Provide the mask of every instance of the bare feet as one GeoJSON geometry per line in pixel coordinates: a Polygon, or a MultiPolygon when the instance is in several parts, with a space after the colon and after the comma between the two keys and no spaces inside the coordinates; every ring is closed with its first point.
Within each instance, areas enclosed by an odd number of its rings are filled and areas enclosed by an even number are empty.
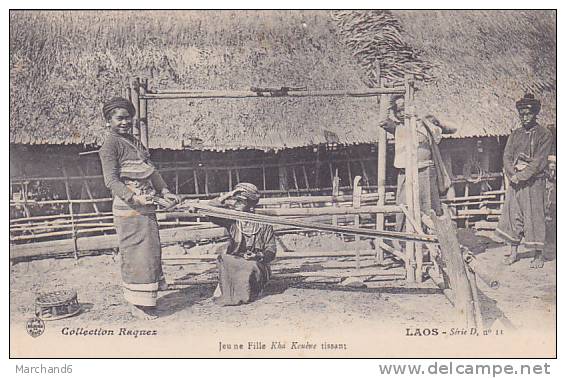
{"type": "Polygon", "coordinates": [[[510,254],[510,255],[504,258],[503,263],[506,265],[511,265],[518,261],[519,261],[519,256],[518,258],[517,254],[510,254]]]}
{"type": "Polygon", "coordinates": [[[537,269],[543,268],[544,264],[544,259],[541,252],[537,252],[534,257],[530,264],[530,268],[537,269]]]}
{"type": "Polygon", "coordinates": [[[141,320],[153,320],[158,318],[155,307],[144,306],[132,305],[132,314],[137,318],[141,320]]]}

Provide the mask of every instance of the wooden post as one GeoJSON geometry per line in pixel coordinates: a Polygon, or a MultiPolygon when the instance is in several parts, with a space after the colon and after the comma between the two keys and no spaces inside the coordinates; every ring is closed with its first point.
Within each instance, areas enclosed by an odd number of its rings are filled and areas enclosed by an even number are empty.
{"type": "MultiPolygon", "coordinates": [[[[339,195],[339,181],[338,170],[336,170],[336,174],[332,176],[332,191],[333,205],[331,206],[335,207],[337,206],[336,199],[339,195]]],[[[337,216],[334,215],[332,218],[332,224],[336,226],[338,224],[338,220],[337,216]]],[[[332,167],[331,163],[329,163],[331,168],[332,167]]]]}
{"type": "MultiPolygon", "coordinates": [[[[147,113],[148,101],[145,97],[144,99],[139,99],[139,117],[140,137],[141,143],[147,148],[149,148],[148,123],[147,113]]],[[[139,96],[145,96],[147,92],[147,87],[148,83],[147,78],[143,78],[139,87],[139,96]]]]}
{"type": "Polygon", "coordinates": [[[309,184],[308,177],[305,165],[303,163],[302,168],[303,174],[305,182],[306,189],[309,190],[310,190],[310,186],[309,184]]]}
{"type": "MultiPolygon", "coordinates": [[[[91,191],[88,183],[88,179],[85,178],[83,181],[83,187],[86,191],[89,199],[93,200],[94,198],[91,191]]],[[[86,173],[85,173],[79,163],[77,166],[81,175],[86,176],[88,173],[88,161],[87,163],[87,169],[86,173]]],[[[94,202],[91,204],[94,209],[95,213],[100,213],[100,212],[96,203],[97,202],[94,202]]],[[[83,211],[79,210],[80,214],[81,213],[83,211]]]]}
{"type": "MultiPolygon", "coordinates": [[[[408,149],[410,157],[407,165],[411,167],[412,192],[407,192],[407,195],[412,195],[412,210],[410,207],[408,212],[412,212],[416,227],[413,228],[415,232],[422,233],[420,199],[419,195],[420,191],[419,184],[418,159],[417,152],[418,146],[417,125],[417,121],[414,97],[414,75],[409,75],[407,82],[407,95],[405,99],[405,119],[409,118],[409,126],[410,144],[408,149]]],[[[421,283],[423,280],[423,253],[421,244],[415,244],[415,276],[416,282],[421,283]]]]}
{"type": "MultiPolygon", "coordinates": [[[[444,157],[443,155],[444,161],[444,163],[447,170],[450,175],[453,176],[452,159],[452,154],[453,150],[448,150],[444,157]]],[[[451,185],[448,190],[446,194],[446,198],[449,199],[453,199],[456,197],[454,185],[451,185]]]]}
{"type": "MultiPolygon", "coordinates": [[[[354,208],[361,208],[361,187],[359,184],[361,180],[361,176],[355,176],[353,183],[353,202],[352,204],[354,208]]],[[[356,268],[356,272],[359,273],[360,267],[360,254],[359,243],[360,239],[359,235],[356,235],[355,238],[356,268]]],[[[354,227],[359,227],[360,223],[360,215],[356,214],[354,217],[354,227]]],[[[377,244],[382,239],[377,239],[376,242],[377,244]]]]}
{"type": "Polygon", "coordinates": [[[366,170],[365,165],[363,160],[360,160],[360,162],[362,170],[363,182],[367,184],[365,185],[369,185],[369,177],[366,170]]]}
{"type": "MultiPolygon", "coordinates": [[[[377,205],[380,206],[385,204],[386,162],[387,137],[386,132],[382,127],[377,127],[377,135],[378,139],[377,146],[377,188],[378,198],[377,205]]],[[[382,95],[378,97],[380,109],[380,117],[386,116],[388,112],[390,99],[388,95],[382,95]]],[[[382,240],[376,240],[376,263],[381,264],[384,259],[383,250],[380,246],[382,240]]],[[[376,221],[375,226],[376,230],[384,230],[384,214],[376,214],[376,221]]],[[[381,88],[381,71],[379,62],[376,63],[376,76],[377,86],[381,88]]]]}
{"type": "Polygon", "coordinates": [[[287,162],[287,155],[285,151],[280,151],[279,156],[279,160],[278,158],[279,164],[278,170],[279,176],[279,189],[283,191],[287,191],[289,190],[288,179],[288,173],[286,164],[287,162]]]}
{"type": "Polygon", "coordinates": [[[28,197],[28,187],[27,182],[22,182],[21,185],[22,194],[24,201],[23,205],[24,211],[24,212],[28,218],[31,217],[31,213],[27,205],[28,197]]]}
{"type": "Polygon", "coordinates": [[[176,150],[174,154],[175,164],[175,194],[179,194],[179,189],[180,191],[179,184],[179,180],[178,161],[178,154],[176,150]]]}
{"type": "Polygon", "coordinates": [[[232,169],[228,169],[229,179],[229,190],[230,192],[233,188],[232,171],[232,169]]]}
{"type": "Polygon", "coordinates": [[[193,169],[193,175],[195,191],[195,194],[199,194],[198,176],[197,171],[196,169],[193,169]]]}
{"type": "Polygon", "coordinates": [[[434,223],[441,250],[440,258],[445,265],[450,285],[453,290],[454,296],[455,306],[458,316],[461,316],[461,320],[462,326],[468,327],[476,327],[475,321],[474,308],[471,285],[466,272],[467,267],[465,263],[459,243],[457,239],[456,228],[452,222],[451,215],[449,208],[444,203],[442,216],[437,216],[433,210],[430,214],[434,223]]]}
{"type": "Polygon", "coordinates": [[[321,165],[320,152],[320,146],[317,146],[316,149],[315,171],[315,173],[314,188],[319,188],[321,187],[320,182],[320,169],[321,165]]]}
{"type": "Polygon", "coordinates": [[[133,134],[136,138],[140,139],[140,129],[139,125],[140,107],[140,102],[139,98],[140,90],[140,85],[139,78],[134,78],[131,83],[131,101],[135,109],[135,115],[133,119],[133,134]]]}
{"type": "MultiPolygon", "coordinates": [[[[405,79],[405,104],[404,124],[402,127],[409,131],[409,140],[396,140],[395,143],[404,143],[406,147],[405,180],[405,200],[410,214],[414,214],[414,198],[413,194],[415,190],[414,181],[417,160],[416,155],[416,150],[413,137],[413,130],[411,122],[411,116],[413,111],[412,106],[412,100],[414,92],[413,83],[410,76],[406,74],[405,79]]],[[[407,265],[406,263],[407,276],[406,280],[411,283],[417,281],[416,266],[415,243],[409,242],[406,243],[407,265]]],[[[407,232],[416,232],[416,230],[407,220],[405,223],[407,232]]]]}
{"type": "Polygon", "coordinates": [[[65,177],[65,187],[67,199],[69,202],[69,209],[71,220],[72,231],[72,235],[74,251],[74,256],[75,260],[78,260],[78,253],[77,236],[77,232],[75,223],[73,205],[71,201],[72,198],[70,189],[70,185],[67,173],[64,164],[61,164],[62,170],[65,177]]]}
{"type": "Polygon", "coordinates": [[[296,190],[298,190],[299,189],[297,177],[295,167],[291,167],[293,175],[294,185],[296,190]]]}
{"type": "Polygon", "coordinates": [[[353,182],[352,177],[351,164],[349,159],[348,157],[347,164],[347,170],[348,174],[349,184],[352,188],[355,186],[353,182]]]}
{"type": "Polygon", "coordinates": [[[204,170],[205,178],[205,194],[207,195],[209,194],[208,179],[209,178],[208,173],[208,169],[205,168],[204,170]]]}
{"type": "Polygon", "coordinates": [[[132,92],[131,83],[127,83],[125,89],[125,94],[127,95],[124,97],[133,102],[132,96],[132,92]]]}

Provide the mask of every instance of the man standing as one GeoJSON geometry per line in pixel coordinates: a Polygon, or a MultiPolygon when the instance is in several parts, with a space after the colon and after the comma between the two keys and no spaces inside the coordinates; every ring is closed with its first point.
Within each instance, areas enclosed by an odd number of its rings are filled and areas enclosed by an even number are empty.
{"type": "Polygon", "coordinates": [[[543,251],[545,239],[545,170],[553,142],[551,132],[537,123],[536,118],[540,110],[540,102],[531,93],[526,95],[515,103],[522,126],[512,132],[508,139],[504,152],[503,161],[505,175],[509,181],[501,216],[495,232],[511,246],[511,253],[504,261],[508,266],[519,260],[517,252],[518,246],[522,239],[526,247],[535,251],[534,257],[530,264],[531,268],[542,268],[544,264],[543,251]]]}
{"type": "MultiPolygon", "coordinates": [[[[434,116],[428,115],[421,119],[417,120],[417,136],[418,142],[417,153],[420,209],[422,213],[428,215],[432,209],[439,215],[441,214],[440,194],[445,192],[451,185],[451,180],[442,160],[438,146],[443,134],[454,133],[456,130],[443,126],[434,116]]],[[[404,125],[405,113],[404,96],[394,96],[391,100],[389,117],[380,124],[386,131],[395,135],[395,151],[394,166],[399,169],[396,198],[397,204],[403,205],[407,203],[406,182],[405,170],[408,163],[408,156],[410,145],[410,130],[404,125]]],[[[405,215],[397,214],[396,230],[402,232],[405,228],[405,215]]]]}

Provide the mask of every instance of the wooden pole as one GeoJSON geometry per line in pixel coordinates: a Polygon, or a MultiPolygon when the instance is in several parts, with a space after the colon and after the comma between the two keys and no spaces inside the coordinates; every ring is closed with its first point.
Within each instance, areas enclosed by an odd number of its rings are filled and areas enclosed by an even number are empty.
{"type": "MultiPolygon", "coordinates": [[[[377,146],[377,176],[378,198],[377,205],[382,207],[385,203],[386,164],[387,162],[386,152],[387,144],[387,137],[386,132],[382,127],[377,127],[377,135],[378,139],[377,146]]],[[[379,99],[380,117],[386,117],[388,112],[390,99],[390,95],[382,95],[377,98],[379,99]]],[[[383,251],[380,245],[379,241],[376,245],[376,263],[381,264],[384,258],[383,251]]],[[[384,230],[384,215],[378,213],[376,216],[376,230],[384,230]]],[[[376,64],[376,74],[377,86],[381,88],[381,69],[379,61],[376,64]]]]}
{"type": "Polygon", "coordinates": [[[295,167],[290,168],[292,169],[293,178],[295,189],[299,190],[298,182],[297,178],[296,171],[295,167]]]}
{"type": "Polygon", "coordinates": [[[174,154],[175,164],[175,194],[179,194],[179,189],[180,191],[179,184],[179,172],[177,168],[178,168],[178,154],[176,150],[174,154]]]}
{"type": "MultiPolygon", "coordinates": [[[[65,185],[66,195],[69,202],[69,212],[71,217],[72,233],[73,244],[74,250],[74,254],[75,260],[78,260],[78,256],[77,235],[77,231],[75,226],[73,205],[71,201],[72,198],[70,188],[69,180],[65,180],[65,185]]],[[[64,164],[61,164],[62,170],[65,177],[67,176],[67,173],[64,164]]]]}
{"type": "Polygon", "coordinates": [[[148,122],[147,112],[148,104],[148,100],[144,97],[147,91],[147,86],[148,82],[146,77],[140,81],[139,92],[140,97],[139,102],[139,113],[140,139],[145,148],[149,148],[148,122]]]}
{"type": "MultiPolygon", "coordinates": [[[[353,198],[352,207],[355,209],[359,209],[361,206],[361,187],[359,184],[362,176],[355,176],[353,183],[353,198]]],[[[355,235],[355,239],[356,265],[356,272],[359,272],[360,266],[360,260],[359,243],[360,239],[359,235],[355,235]]],[[[357,213],[354,217],[354,227],[359,227],[360,223],[360,217],[357,213]]],[[[377,245],[381,239],[376,239],[376,243],[377,245]]]]}
{"type": "MultiPolygon", "coordinates": [[[[61,254],[66,254],[75,252],[75,247],[72,240],[67,239],[16,245],[10,245],[10,259],[29,258],[29,257],[50,256],[61,254]]],[[[201,226],[193,226],[167,229],[159,230],[161,243],[172,243],[192,240],[196,241],[204,239],[210,239],[221,238],[227,235],[225,229],[216,226],[206,225],[201,226]]],[[[78,251],[107,250],[118,247],[117,235],[103,235],[80,238],[77,241],[78,251]]]]}
{"type": "Polygon", "coordinates": [[[245,90],[179,90],[171,91],[157,90],[156,93],[147,93],[144,97],[148,99],[181,99],[200,98],[204,99],[221,98],[259,98],[284,97],[368,97],[377,96],[381,94],[402,94],[405,90],[401,87],[397,88],[368,88],[356,90],[342,90],[298,91],[291,90],[286,92],[284,96],[279,96],[271,95],[267,92],[259,93],[255,91],[245,90]]]}
{"type": "MultiPolygon", "coordinates": [[[[191,207],[197,210],[199,214],[235,220],[240,220],[264,223],[274,225],[280,225],[306,229],[310,230],[330,232],[341,234],[354,235],[375,238],[377,237],[387,239],[429,243],[433,243],[437,241],[436,237],[431,235],[390,231],[379,231],[372,229],[358,228],[342,226],[337,226],[320,223],[308,222],[302,220],[290,219],[279,216],[270,216],[257,214],[210,206],[203,202],[196,201],[189,204],[191,207]]],[[[312,209],[302,208],[301,211],[316,210],[312,209]]],[[[296,209],[280,209],[283,210],[298,210],[296,209]]],[[[271,210],[280,210],[278,209],[268,209],[271,210]]]]}
{"type": "MultiPolygon", "coordinates": [[[[412,148],[411,155],[412,155],[411,162],[415,166],[412,171],[413,177],[413,189],[412,193],[413,197],[413,218],[416,223],[415,231],[422,234],[421,211],[420,199],[419,174],[418,168],[419,164],[417,151],[418,147],[417,120],[415,104],[414,76],[411,75],[409,80],[410,90],[410,105],[409,110],[411,129],[412,148]]],[[[423,280],[423,254],[422,245],[416,243],[415,248],[416,280],[420,284],[423,280]]]]}
{"type": "Polygon", "coordinates": [[[351,164],[349,160],[347,162],[347,168],[349,183],[352,188],[355,188],[356,185],[353,184],[352,173],[351,168],[351,164]]]}
{"type": "Polygon", "coordinates": [[[21,184],[22,196],[24,200],[23,205],[24,213],[26,214],[26,218],[30,218],[31,217],[31,213],[27,205],[28,199],[28,186],[27,182],[22,182],[21,184]]]}
{"type": "Polygon", "coordinates": [[[341,206],[335,205],[331,207],[305,208],[259,208],[254,211],[259,214],[283,216],[292,216],[331,215],[336,216],[336,218],[333,224],[337,224],[337,219],[337,215],[354,214],[360,214],[383,213],[392,214],[401,212],[400,208],[395,205],[384,205],[380,207],[376,206],[362,206],[358,208],[341,206]]]}
{"type": "Polygon", "coordinates": [[[435,212],[431,211],[431,217],[434,223],[441,251],[440,258],[445,266],[450,285],[454,292],[456,313],[461,317],[462,326],[471,327],[475,327],[475,321],[474,308],[471,285],[466,272],[467,267],[465,263],[459,243],[457,239],[456,229],[451,219],[449,207],[443,205],[444,212],[441,216],[437,216],[435,212]]]}
{"type": "Polygon", "coordinates": [[[128,82],[125,87],[126,98],[129,100],[133,102],[132,95],[132,91],[131,82],[128,82]]]}
{"type": "MultiPolygon", "coordinates": [[[[413,143],[413,131],[410,118],[412,110],[413,85],[409,75],[405,75],[405,90],[404,102],[405,110],[403,127],[409,131],[409,140],[396,140],[395,143],[404,143],[406,147],[405,177],[405,200],[410,213],[414,215],[414,199],[413,194],[414,190],[414,171],[416,168],[416,152],[413,143]]],[[[407,282],[411,283],[417,281],[415,244],[410,242],[406,243],[407,263],[406,269],[407,271],[407,282]]],[[[407,232],[416,232],[416,230],[407,222],[405,222],[407,232]]]]}
{"type": "Polygon", "coordinates": [[[139,97],[140,91],[140,86],[139,77],[131,80],[131,100],[134,106],[136,115],[133,118],[133,134],[136,138],[140,139],[141,135],[140,134],[140,126],[139,122],[140,110],[140,101],[139,97]]]}
{"type": "Polygon", "coordinates": [[[208,183],[209,179],[208,173],[208,169],[205,168],[204,170],[205,178],[205,194],[208,195],[209,193],[209,187],[208,183]]]}
{"type": "MultiPolygon", "coordinates": [[[[444,163],[447,170],[450,175],[453,176],[452,157],[452,150],[449,150],[445,157],[444,155],[444,163]]],[[[446,198],[449,199],[453,199],[456,197],[454,185],[451,185],[448,190],[446,194],[446,198]]]]}
{"type": "MultiPolygon", "coordinates": [[[[90,189],[90,187],[88,183],[88,179],[83,180],[83,184],[89,197],[89,199],[93,200],[94,198],[90,189]]],[[[92,205],[96,214],[100,213],[96,202],[93,202],[92,205]]],[[[85,173],[80,165],[81,164],[77,165],[77,166],[81,175],[85,175],[86,177],[85,173]]],[[[88,170],[88,166],[87,164],[87,168],[88,170]]]]}
{"type": "Polygon", "coordinates": [[[308,177],[305,165],[302,165],[303,177],[304,175],[305,185],[307,190],[310,189],[309,180],[308,182],[308,177]]]}
{"type": "Polygon", "coordinates": [[[195,194],[199,194],[198,176],[196,169],[194,169],[193,172],[194,184],[195,190],[195,194]]]}

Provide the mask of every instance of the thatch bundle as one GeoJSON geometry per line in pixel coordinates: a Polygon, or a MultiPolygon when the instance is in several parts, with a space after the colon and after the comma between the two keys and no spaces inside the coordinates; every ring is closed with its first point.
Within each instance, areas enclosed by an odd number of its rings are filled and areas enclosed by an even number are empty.
{"type": "Polygon", "coordinates": [[[434,114],[443,121],[459,128],[456,137],[487,136],[507,136],[513,128],[518,127],[518,119],[514,102],[523,96],[525,92],[532,92],[543,102],[539,120],[545,127],[556,123],[556,12],[543,10],[517,11],[513,10],[457,11],[424,11],[391,11],[403,26],[407,43],[423,51],[422,58],[434,64],[430,74],[436,78],[433,82],[421,86],[417,94],[417,103],[421,114],[434,114]]]}
{"type": "Polygon", "coordinates": [[[333,20],[337,23],[339,34],[343,41],[357,60],[367,73],[368,84],[375,87],[378,73],[376,63],[380,63],[381,71],[381,78],[394,85],[403,83],[405,74],[413,74],[416,79],[427,81],[432,79],[430,74],[431,64],[421,58],[421,52],[417,49],[405,42],[405,38],[402,34],[403,29],[399,21],[388,10],[374,10],[370,11],[359,10],[355,11],[336,11],[332,12],[333,20]]]}

